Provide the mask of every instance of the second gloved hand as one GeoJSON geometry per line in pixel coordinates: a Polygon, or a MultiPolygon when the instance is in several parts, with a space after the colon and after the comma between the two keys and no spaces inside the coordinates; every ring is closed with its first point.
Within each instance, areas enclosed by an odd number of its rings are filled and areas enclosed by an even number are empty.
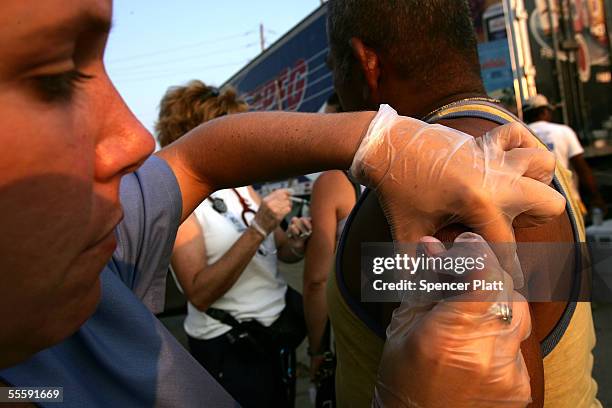
{"type": "Polygon", "coordinates": [[[437,303],[429,304],[422,297],[419,301],[408,295],[394,313],[387,331],[387,339],[381,360],[375,390],[374,407],[421,407],[426,408],[449,407],[457,408],[500,407],[525,407],[530,401],[530,385],[528,372],[520,348],[521,342],[529,336],[531,329],[531,321],[528,302],[513,289],[511,278],[502,268],[487,243],[477,234],[465,233],[456,238],[454,247],[447,251],[441,243],[432,237],[422,240],[427,246],[429,256],[445,258],[483,257],[486,261],[484,268],[466,276],[457,274],[459,280],[470,281],[474,279],[499,280],[504,282],[502,292],[470,291],[437,303]],[[510,305],[513,315],[509,322],[503,320],[497,312],[500,305],[510,305]]]}

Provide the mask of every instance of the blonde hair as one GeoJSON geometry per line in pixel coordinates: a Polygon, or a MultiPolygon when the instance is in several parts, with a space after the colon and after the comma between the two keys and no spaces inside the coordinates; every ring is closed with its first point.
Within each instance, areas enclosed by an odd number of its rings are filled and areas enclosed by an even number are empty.
{"type": "Polygon", "coordinates": [[[158,120],[155,125],[155,131],[159,142],[162,147],[171,143],[202,123],[224,115],[248,111],[248,105],[242,99],[238,98],[236,90],[232,88],[226,88],[220,93],[216,88],[208,86],[199,80],[193,80],[184,86],[176,86],[168,88],[160,103],[160,108],[158,120]]]}

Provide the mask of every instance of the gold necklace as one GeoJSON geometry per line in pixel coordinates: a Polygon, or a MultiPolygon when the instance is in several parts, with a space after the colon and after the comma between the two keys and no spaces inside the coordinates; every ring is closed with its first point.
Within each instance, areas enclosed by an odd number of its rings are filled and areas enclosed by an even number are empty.
{"type": "Polygon", "coordinates": [[[423,117],[424,119],[428,119],[432,117],[442,111],[449,108],[464,102],[478,101],[498,104],[501,102],[497,99],[486,97],[471,97],[469,98],[464,98],[450,103],[436,109],[431,112],[423,117]]]}

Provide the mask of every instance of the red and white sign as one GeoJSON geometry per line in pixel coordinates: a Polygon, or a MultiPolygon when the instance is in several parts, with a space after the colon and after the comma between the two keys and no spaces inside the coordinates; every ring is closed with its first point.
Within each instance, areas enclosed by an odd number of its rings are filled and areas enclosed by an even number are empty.
{"type": "Polygon", "coordinates": [[[304,59],[298,59],[291,68],[287,67],[280,71],[276,77],[259,86],[253,91],[246,95],[246,100],[251,106],[252,110],[283,110],[294,111],[298,110],[303,99],[307,87],[308,65],[304,59]]]}

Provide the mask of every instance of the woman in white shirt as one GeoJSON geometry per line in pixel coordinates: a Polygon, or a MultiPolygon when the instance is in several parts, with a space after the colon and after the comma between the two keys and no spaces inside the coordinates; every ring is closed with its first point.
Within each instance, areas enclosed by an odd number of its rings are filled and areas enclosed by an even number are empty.
{"type": "MultiPolygon", "coordinates": [[[[308,219],[294,217],[286,233],[278,226],[291,209],[289,190],[278,190],[261,199],[251,186],[217,191],[201,204],[179,229],[172,258],[172,267],[188,300],[188,314],[184,324],[192,354],[226,389],[243,407],[293,406],[294,378],[286,375],[291,367],[285,366],[294,356],[295,348],[306,335],[300,295],[288,286],[278,271],[277,258],[290,263],[303,258],[304,244],[310,232],[310,223],[308,219]]],[[[221,93],[199,81],[192,81],[187,86],[170,88],[160,103],[160,115],[156,128],[161,146],[171,143],[199,124],[226,114],[245,112],[249,107],[231,89],[221,93]]]]}

